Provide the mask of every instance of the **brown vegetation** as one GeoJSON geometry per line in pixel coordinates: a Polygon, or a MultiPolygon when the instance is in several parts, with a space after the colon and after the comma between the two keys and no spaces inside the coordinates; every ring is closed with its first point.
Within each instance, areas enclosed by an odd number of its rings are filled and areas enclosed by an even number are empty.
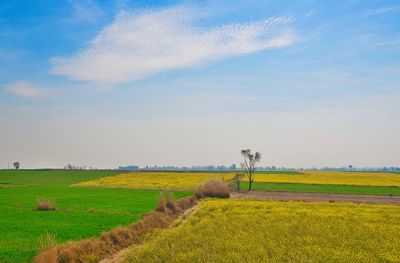
{"type": "Polygon", "coordinates": [[[230,194],[229,193],[229,187],[226,183],[221,180],[218,180],[215,179],[207,181],[202,187],[198,188],[196,195],[198,199],[206,197],[227,198],[229,198],[230,194]]]}
{"type": "Polygon", "coordinates": [[[38,251],[42,252],[36,257],[37,262],[46,263],[52,263],[56,262],[57,258],[56,240],[54,235],[51,234],[46,232],[43,236],[39,237],[38,244],[38,251]]]}
{"type": "Polygon", "coordinates": [[[54,204],[50,200],[44,199],[39,199],[41,200],[37,200],[37,210],[44,211],[51,211],[56,209],[54,204]]]}
{"type": "Polygon", "coordinates": [[[158,228],[163,228],[167,227],[181,214],[187,209],[193,206],[198,202],[195,196],[186,197],[175,202],[171,193],[165,195],[161,195],[157,205],[156,210],[148,214],[141,220],[125,227],[118,227],[106,232],[102,233],[99,239],[92,238],[74,242],[71,242],[55,247],[53,253],[48,250],[44,251],[37,255],[34,261],[35,263],[72,262],[78,263],[82,262],[97,262],[116,252],[133,244],[139,243],[149,233],[158,228]]]}
{"type": "Polygon", "coordinates": [[[166,201],[167,203],[165,196],[166,195],[160,194],[160,196],[158,200],[157,205],[155,210],[159,212],[165,212],[167,207],[166,206],[166,201]]]}
{"type": "Polygon", "coordinates": [[[174,213],[176,213],[178,208],[177,207],[175,203],[174,197],[173,196],[171,192],[168,192],[165,197],[166,199],[166,207],[172,211],[174,213]]]}

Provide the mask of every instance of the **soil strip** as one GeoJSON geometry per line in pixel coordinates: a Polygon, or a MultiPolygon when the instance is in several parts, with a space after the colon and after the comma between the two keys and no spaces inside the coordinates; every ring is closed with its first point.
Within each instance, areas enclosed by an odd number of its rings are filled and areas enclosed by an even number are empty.
{"type": "Polygon", "coordinates": [[[242,199],[270,200],[279,201],[291,201],[314,202],[348,202],[361,204],[379,204],[400,205],[400,196],[367,195],[338,194],[324,193],[308,193],[294,192],[272,191],[253,191],[247,192],[242,191],[242,192],[231,192],[231,198],[242,199]]]}

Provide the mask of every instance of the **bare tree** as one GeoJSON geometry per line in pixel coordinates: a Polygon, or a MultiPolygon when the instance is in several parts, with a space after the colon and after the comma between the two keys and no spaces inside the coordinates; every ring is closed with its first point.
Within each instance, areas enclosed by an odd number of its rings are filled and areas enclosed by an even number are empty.
{"type": "Polygon", "coordinates": [[[13,165],[15,169],[19,169],[20,165],[21,164],[17,161],[13,163],[13,165]]]}
{"type": "Polygon", "coordinates": [[[252,188],[252,184],[254,180],[254,174],[255,168],[256,163],[260,161],[261,159],[261,153],[257,152],[256,152],[253,154],[250,149],[246,149],[248,150],[241,150],[241,155],[243,156],[244,160],[244,161],[241,165],[244,170],[249,181],[249,185],[248,190],[250,191],[252,188]]]}
{"type": "Polygon", "coordinates": [[[237,191],[240,191],[240,184],[241,180],[244,176],[244,175],[240,173],[236,173],[233,178],[233,180],[237,187],[237,191]]]}

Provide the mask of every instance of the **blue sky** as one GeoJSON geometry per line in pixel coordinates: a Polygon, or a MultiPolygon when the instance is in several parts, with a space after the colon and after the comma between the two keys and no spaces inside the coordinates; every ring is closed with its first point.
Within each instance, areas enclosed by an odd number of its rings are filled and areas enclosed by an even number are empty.
{"type": "Polygon", "coordinates": [[[400,3],[396,1],[233,1],[156,1],[108,1],[80,0],[58,1],[14,1],[0,3],[0,163],[1,168],[17,159],[26,167],[60,167],[69,163],[107,168],[125,164],[193,165],[240,163],[240,149],[249,147],[263,153],[262,165],[283,165],[292,167],[337,166],[352,164],[356,166],[399,166],[400,146],[399,134],[400,96],[400,3]]]}

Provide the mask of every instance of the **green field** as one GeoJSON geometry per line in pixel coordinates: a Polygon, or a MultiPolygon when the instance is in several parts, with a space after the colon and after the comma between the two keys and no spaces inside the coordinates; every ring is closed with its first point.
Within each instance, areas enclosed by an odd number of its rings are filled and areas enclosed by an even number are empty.
{"type": "MultiPolygon", "coordinates": [[[[258,191],[277,191],[300,192],[310,192],[327,193],[350,194],[361,194],[384,195],[400,195],[400,187],[371,186],[340,185],[331,185],[309,184],[283,183],[254,182],[252,188],[253,190],[258,191]]],[[[248,182],[241,182],[241,190],[248,190],[248,182]]]]}
{"type": "MultiPolygon", "coordinates": [[[[177,173],[151,172],[142,174],[134,173],[113,177],[118,171],[57,171],[35,170],[18,171],[10,170],[0,170],[0,262],[29,262],[37,251],[37,243],[40,236],[47,232],[54,234],[58,243],[95,236],[118,225],[126,225],[140,219],[142,213],[150,211],[154,208],[161,190],[167,187],[173,189],[176,183],[183,184],[192,184],[205,177],[212,177],[212,173],[177,173]],[[104,180],[112,182],[119,180],[122,186],[130,182],[122,181],[126,177],[139,187],[145,188],[150,183],[158,183],[164,186],[157,190],[147,190],[123,188],[91,187],[70,187],[82,182],[86,182],[81,185],[104,180]],[[36,211],[36,203],[38,199],[48,199],[55,203],[57,209],[53,211],[36,211]]],[[[276,172],[257,172],[253,186],[253,190],[264,191],[268,190],[277,191],[361,194],[400,195],[400,187],[376,186],[380,177],[389,180],[397,180],[396,174],[376,174],[365,173],[372,185],[368,186],[359,185],[322,184],[277,182],[270,182],[256,181],[260,179],[264,180],[275,179],[284,180],[299,178],[306,181],[310,179],[308,175],[294,171],[276,172]]],[[[344,175],[338,173],[342,181],[351,179],[355,176],[365,176],[356,174],[344,175]]],[[[190,192],[175,192],[176,198],[190,194],[190,192]]],[[[337,175],[332,173],[328,178],[326,173],[319,175],[311,175],[325,177],[329,179],[337,175]]],[[[248,182],[243,181],[240,186],[245,191],[248,186],[248,182]]]]}
{"type": "MultiPolygon", "coordinates": [[[[116,174],[116,172],[104,171],[73,172],[57,171],[16,171],[0,170],[0,257],[0,262],[29,262],[36,253],[38,238],[46,232],[54,233],[59,243],[71,240],[76,240],[92,236],[97,236],[102,232],[110,229],[118,225],[126,225],[140,218],[142,213],[149,211],[154,208],[159,195],[159,191],[145,190],[115,189],[104,188],[70,187],[69,185],[84,181],[91,180],[101,177],[116,174]],[[52,200],[56,204],[57,211],[36,211],[36,201],[43,198],[52,200]]],[[[174,193],[177,198],[189,194],[184,192],[174,193]]]]}

